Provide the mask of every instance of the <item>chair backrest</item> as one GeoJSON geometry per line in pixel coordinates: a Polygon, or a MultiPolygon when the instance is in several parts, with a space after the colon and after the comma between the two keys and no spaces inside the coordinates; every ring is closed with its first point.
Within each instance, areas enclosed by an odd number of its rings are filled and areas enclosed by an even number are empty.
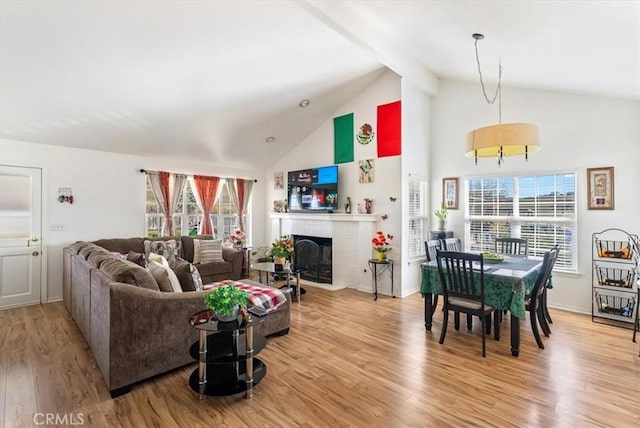
{"type": "Polygon", "coordinates": [[[477,301],[484,309],[484,280],[483,259],[482,254],[444,251],[437,250],[437,257],[438,269],[445,299],[447,302],[450,297],[459,297],[468,300],[477,301]]]}
{"type": "Polygon", "coordinates": [[[538,296],[542,294],[550,276],[558,256],[559,248],[556,244],[550,251],[545,252],[542,267],[538,276],[536,282],[530,296],[538,296]]]}
{"type": "Polygon", "coordinates": [[[443,240],[443,250],[451,252],[461,252],[462,250],[461,242],[460,238],[456,237],[454,238],[447,238],[443,240]]]}
{"type": "Polygon", "coordinates": [[[425,241],[425,248],[427,257],[427,261],[432,261],[436,260],[437,252],[438,249],[441,249],[441,244],[440,240],[435,239],[437,240],[431,240],[425,241]]]}
{"type": "Polygon", "coordinates": [[[528,256],[528,239],[512,238],[496,238],[495,243],[495,253],[528,256]]]}

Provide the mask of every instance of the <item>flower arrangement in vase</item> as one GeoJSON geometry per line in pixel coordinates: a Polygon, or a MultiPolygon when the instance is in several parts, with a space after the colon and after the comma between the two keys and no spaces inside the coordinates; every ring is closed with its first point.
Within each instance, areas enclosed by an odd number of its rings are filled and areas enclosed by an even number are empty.
{"type": "Polygon", "coordinates": [[[241,229],[237,228],[229,235],[229,239],[233,244],[236,248],[242,248],[243,245],[246,240],[246,235],[241,229]]]}
{"type": "Polygon", "coordinates": [[[268,253],[268,256],[272,257],[275,264],[284,264],[286,260],[294,253],[294,247],[292,239],[288,235],[284,235],[279,238],[273,241],[271,248],[268,253]]]}
{"type": "Polygon", "coordinates": [[[222,285],[217,287],[210,292],[206,294],[204,300],[206,305],[213,313],[219,321],[223,322],[236,321],[240,308],[246,308],[249,295],[246,291],[229,284],[230,285],[222,285]]]}
{"type": "Polygon", "coordinates": [[[391,251],[392,247],[391,246],[390,241],[393,237],[381,231],[377,231],[375,236],[372,238],[372,242],[373,248],[377,255],[377,259],[381,261],[387,259],[387,252],[391,251]]]}

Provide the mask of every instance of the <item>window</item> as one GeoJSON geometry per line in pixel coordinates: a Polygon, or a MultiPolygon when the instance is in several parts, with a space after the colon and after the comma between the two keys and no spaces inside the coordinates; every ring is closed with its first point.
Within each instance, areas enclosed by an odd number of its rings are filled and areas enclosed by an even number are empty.
{"type": "Polygon", "coordinates": [[[577,253],[576,232],[577,228],[576,205],[576,182],[575,173],[533,176],[467,179],[467,213],[465,229],[465,240],[467,249],[474,251],[493,251],[495,237],[514,237],[527,239],[529,243],[529,251],[531,255],[541,256],[554,245],[559,245],[560,251],[555,269],[571,271],[577,271],[577,253]]]}
{"type": "Polygon", "coordinates": [[[409,183],[408,207],[409,215],[409,257],[422,257],[426,256],[424,244],[426,239],[428,228],[428,222],[426,202],[426,191],[427,185],[426,181],[409,178],[409,183]]]}
{"type": "MultiPolygon", "coordinates": [[[[203,215],[202,211],[198,206],[190,182],[188,181],[179,200],[177,209],[173,216],[174,231],[175,235],[196,235],[203,215]]],[[[220,185],[220,195],[211,212],[211,218],[215,236],[219,239],[227,240],[229,235],[238,225],[238,219],[226,180],[221,180],[220,185]]],[[[162,234],[165,218],[151,189],[151,186],[147,178],[146,183],[146,224],[147,236],[156,237],[162,234]]],[[[242,218],[247,226],[246,215],[242,218]]]]}

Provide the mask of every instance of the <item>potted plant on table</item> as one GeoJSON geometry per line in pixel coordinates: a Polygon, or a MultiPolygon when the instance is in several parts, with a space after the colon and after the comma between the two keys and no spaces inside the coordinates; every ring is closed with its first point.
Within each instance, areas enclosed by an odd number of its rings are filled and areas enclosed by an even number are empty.
{"type": "Polygon", "coordinates": [[[279,264],[284,264],[288,258],[292,256],[294,252],[294,247],[292,239],[288,235],[284,235],[279,238],[273,241],[271,248],[267,255],[273,258],[274,263],[279,264]]]}
{"type": "Polygon", "coordinates": [[[375,236],[372,238],[372,242],[374,251],[376,251],[377,259],[381,261],[386,260],[387,256],[387,252],[391,251],[391,247],[390,240],[392,239],[391,235],[387,235],[381,231],[377,231],[375,236]]]}
{"type": "Polygon", "coordinates": [[[219,321],[224,322],[233,321],[237,319],[239,310],[246,307],[249,295],[246,291],[232,285],[222,285],[217,287],[205,295],[205,303],[219,321]]]}
{"type": "Polygon", "coordinates": [[[439,226],[438,230],[443,231],[447,230],[446,229],[446,222],[448,215],[448,211],[444,202],[442,202],[440,209],[435,210],[434,213],[437,218],[438,218],[439,222],[439,226]]]}
{"type": "Polygon", "coordinates": [[[237,228],[229,235],[229,239],[236,249],[242,249],[246,240],[246,235],[243,230],[237,228]]]}

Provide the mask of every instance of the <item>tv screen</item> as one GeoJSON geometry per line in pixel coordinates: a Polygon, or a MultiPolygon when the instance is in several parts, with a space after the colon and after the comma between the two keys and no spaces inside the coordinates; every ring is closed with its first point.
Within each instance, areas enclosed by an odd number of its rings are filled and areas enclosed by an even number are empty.
{"type": "Polygon", "coordinates": [[[337,211],[338,207],[338,165],[329,166],[288,172],[288,207],[290,212],[315,211],[320,212],[337,211]]]}

